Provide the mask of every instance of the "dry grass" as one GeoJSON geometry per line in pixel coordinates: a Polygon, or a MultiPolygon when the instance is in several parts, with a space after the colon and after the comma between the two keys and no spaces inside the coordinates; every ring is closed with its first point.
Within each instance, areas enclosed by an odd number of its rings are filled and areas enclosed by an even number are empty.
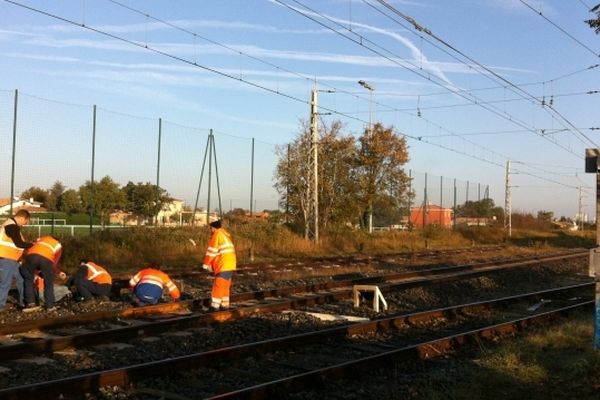
{"type": "Polygon", "coordinates": [[[503,342],[497,346],[483,349],[476,360],[468,362],[448,363],[449,368],[438,368],[431,370],[426,378],[427,384],[420,387],[414,399],[484,399],[497,400],[596,399],[600,398],[600,353],[593,348],[593,317],[588,313],[579,315],[574,319],[553,327],[539,328],[523,337],[503,342]]]}
{"type": "MultiPolygon", "coordinates": [[[[476,227],[453,230],[430,227],[424,230],[375,232],[371,235],[363,231],[348,229],[323,232],[318,244],[291,232],[283,226],[269,223],[238,223],[225,226],[232,232],[240,263],[278,259],[361,254],[383,254],[430,249],[446,249],[475,245],[505,243],[533,249],[556,247],[593,247],[594,241],[590,234],[586,236],[561,232],[515,231],[510,239],[505,236],[503,230],[496,228],[476,227]]],[[[134,228],[123,230],[108,230],[80,237],[62,236],[65,252],[62,264],[67,272],[73,272],[80,258],[89,258],[118,271],[139,269],[150,262],[158,262],[171,267],[197,266],[201,264],[209,234],[206,227],[187,228],[134,228]]]]}

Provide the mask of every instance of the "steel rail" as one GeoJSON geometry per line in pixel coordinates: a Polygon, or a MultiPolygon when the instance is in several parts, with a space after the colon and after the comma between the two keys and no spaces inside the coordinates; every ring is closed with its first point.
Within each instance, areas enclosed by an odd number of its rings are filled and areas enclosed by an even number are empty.
{"type": "MultiPolygon", "coordinates": [[[[274,311],[318,304],[346,298],[352,295],[351,289],[343,290],[354,285],[363,284],[379,284],[382,292],[393,290],[400,286],[407,288],[422,285],[426,285],[492,273],[507,268],[525,267],[543,262],[552,262],[588,256],[587,252],[572,252],[559,255],[537,256],[519,261],[501,261],[462,265],[387,274],[370,277],[275,289],[235,294],[231,298],[232,302],[237,303],[249,301],[273,299],[272,304],[246,307],[210,314],[209,320],[223,321],[253,313],[274,311]],[[301,293],[317,293],[328,292],[289,301],[281,301],[276,299],[301,293]]],[[[93,312],[56,318],[34,319],[0,326],[0,334],[12,334],[31,330],[54,329],[70,325],[84,324],[101,320],[108,321],[123,321],[121,319],[147,317],[152,315],[197,310],[210,303],[208,298],[136,308],[132,307],[121,310],[93,312]]]]}
{"type": "MultiPolygon", "coordinates": [[[[592,298],[594,283],[586,283],[496,299],[389,317],[273,339],[229,347],[157,361],[45,382],[8,388],[0,390],[0,399],[11,399],[35,398],[42,399],[53,398],[62,394],[81,394],[96,390],[103,386],[126,386],[133,382],[153,376],[162,375],[179,370],[209,365],[216,361],[234,360],[258,354],[336,339],[377,331],[385,331],[393,329],[399,325],[459,314],[471,310],[508,304],[542,296],[557,295],[584,290],[591,291],[588,296],[592,298]]],[[[484,337],[495,332],[512,331],[515,324],[526,326],[527,317],[451,336],[416,344],[384,353],[286,378],[217,396],[213,398],[247,397],[256,398],[265,398],[283,385],[287,390],[305,388],[307,383],[315,379],[325,377],[339,377],[356,367],[380,362],[385,358],[416,351],[420,358],[428,358],[450,348],[454,343],[463,343],[468,336],[484,337]]],[[[574,308],[593,304],[593,300],[584,300],[574,305],[558,308],[558,312],[574,308]]],[[[552,315],[553,311],[537,314],[535,317],[552,315]]]]}
{"type": "Polygon", "coordinates": [[[280,379],[246,388],[229,392],[206,398],[206,400],[234,399],[269,399],[281,393],[288,393],[308,389],[314,389],[315,385],[330,380],[355,376],[358,370],[363,370],[368,367],[375,367],[380,366],[386,361],[399,358],[406,359],[428,359],[440,356],[449,352],[457,347],[473,343],[477,344],[482,340],[495,337],[511,335],[523,330],[534,323],[539,323],[553,318],[557,314],[570,312],[576,309],[594,305],[594,300],[587,301],[531,316],[488,326],[462,333],[450,335],[429,341],[412,345],[362,358],[280,379]]]}
{"type": "MultiPolygon", "coordinates": [[[[393,253],[372,255],[356,255],[344,256],[316,257],[300,259],[265,261],[254,263],[246,263],[238,265],[238,272],[243,273],[247,272],[268,271],[279,268],[301,267],[310,264],[311,266],[318,265],[325,265],[333,263],[352,263],[380,261],[390,257],[400,257],[408,259],[414,259],[418,257],[438,257],[448,255],[466,253],[472,251],[485,251],[498,249],[506,247],[505,245],[488,245],[490,246],[468,247],[455,249],[433,250],[414,252],[409,251],[393,253]]],[[[170,276],[181,277],[192,275],[206,275],[206,272],[202,270],[192,270],[189,267],[185,268],[166,268],[165,270],[170,276]]],[[[116,275],[117,280],[125,280],[126,276],[120,275],[116,275]]]]}

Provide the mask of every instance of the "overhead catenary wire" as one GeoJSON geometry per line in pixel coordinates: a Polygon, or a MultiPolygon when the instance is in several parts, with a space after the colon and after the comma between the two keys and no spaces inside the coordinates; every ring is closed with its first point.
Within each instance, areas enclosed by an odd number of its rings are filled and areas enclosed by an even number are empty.
{"type": "MultiPolygon", "coordinates": [[[[154,52],[158,54],[187,64],[194,67],[203,69],[230,79],[244,83],[259,89],[265,90],[271,93],[306,104],[308,104],[307,100],[270,88],[224,72],[186,59],[153,47],[147,43],[139,43],[102,30],[103,29],[94,28],[78,22],[11,0],[5,0],[6,2],[59,20],[94,32],[125,43],[154,52]]],[[[460,154],[499,166],[504,166],[484,158],[471,155],[464,152],[458,151],[447,146],[443,146],[435,143],[429,143],[430,144],[460,154]]],[[[321,108],[332,113],[351,119],[364,122],[362,119],[354,117],[326,107],[321,108]]],[[[409,138],[421,141],[427,143],[427,141],[408,134],[403,134],[409,138]]]]}
{"type": "MultiPolygon", "coordinates": [[[[107,0],[107,1],[150,19],[183,32],[187,34],[192,35],[196,38],[200,38],[210,43],[226,49],[243,55],[249,58],[274,68],[278,69],[307,80],[312,81],[312,78],[284,68],[270,62],[265,61],[255,56],[249,55],[244,52],[203,36],[199,35],[191,30],[180,27],[177,25],[156,17],[138,9],[126,5],[116,0],[107,0]]],[[[323,86],[332,89],[337,93],[349,93],[338,88],[319,82],[323,86]]],[[[488,149],[474,142],[466,140],[471,144],[481,148],[487,151],[494,152],[490,149],[488,149]]],[[[402,110],[387,107],[389,111],[395,112],[402,111],[402,110]]],[[[352,115],[356,115],[355,113],[345,112],[341,113],[347,116],[352,115]]],[[[315,77],[314,79],[315,83],[317,80],[315,77]]],[[[506,158],[506,156],[501,155],[501,156],[506,158]]]]}
{"type": "MultiPolygon", "coordinates": [[[[531,82],[516,84],[521,87],[541,85],[547,84],[573,76],[596,68],[600,66],[600,64],[595,64],[582,69],[581,69],[544,81],[531,82]]],[[[447,95],[452,95],[455,93],[448,92],[447,90],[442,92],[422,93],[417,94],[413,93],[402,94],[396,93],[388,93],[379,91],[378,94],[382,95],[386,95],[388,94],[400,97],[423,97],[447,95]]],[[[506,89],[507,85],[499,85],[497,86],[492,86],[477,88],[463,89],[457,91],[466,93],[471,92],[484,91],[500,89],[506,89]]]]}
{"type": "MultiPolygon", "coordinates": [[[[237,81],[247,84],[256,88],[265,90],[273,94],[279,95],[305,104],[310,104],[307,100],[276,90],[218,70],[203,65],[152,47],[146,43],[139,43],[122,37],[115,34],[74,21],[70,19],[53,14],[18,2],[13,0],[5,0],[6,2],[41,14],[94,32],[116,40],[122,41],[128,44],[151,51],[156,53],[187,64],[194,67],[200,68],[237,81]]],[[[469,154],[452,148],[435,143],[422,140],[418,137],[405,133],[401,133],[406,137],[414,140],[418,140],[443,149],[452,151],[456,153],[465,155],[484,162],[489,162],[488,159],[469,154]]],[[[320,108],[328,112],[361,122],[366,123],[363,119],[326,107],[322,106],[320,108]]],[[[462,139],[474,145],[481,148],[488,152],[494,153],[495,152],[467,139],[462,139]]],[[[444,128],[428,121],[432,125],[444,130],[444,128]]],[[[506,156],[495,153],[502,157],[507,158],[506,156]]]]}
{"type": "MultiPolygon", "coordinates": [[[[279,0],[273,0],[276,2],[298,13],[324,27],[368,49],[376,54],[385,58],[393,63],[405,68],[394,59],[383,54],[379,51],[371,48],[365,45],[364,42],[373,42],[366,38],[351,31],[351,33],[359,36],[360,40],[356,40],[332,28],[301,11],[279,0]]],[[[501,112],[492,110],[492,112],[522,127],[526,128],[530,131],[535,128],[528,127],[524,122],[520,122],[516,118],[508,116],[502,116],[501,112]]],[[[407,69],[411,72],[415,73],[423,78],[428,80],[440,86],[449,90],[445,85],[431,79],[431,77],[427,77],[415,70],[407,69]]],[[[328,20],[341,27],[342,29],[347,30],[346,27],[315,11],[310,8],[303,5],[307,9],[323,18],[328,20]]],[[[455,136],[465,141],[492,153],[498,154],[498,153],[474,142],[456,135],[455,136]]],[[[580,156],[564,146],[554,141],[547,137],[544,138],[580,158],[580,156]]],[[[421,114],[416,116],[439,128],[451,133],[452,132],[423,118],[421,114]]],[[[390,110],[393,110],[403,112],[400,110],[391,106],[390,110]]],[[[459,96],[464,98],[473,102],[473,100],[465,96],[459,96]]],[[[460,92],[451,89],[452,92],[460,95],[460,92]]],[[[490,109],[481,104],[480,107],[490,110],[490,109]]],[[[381,104],[375,101],[375,104],[379,105],[381,104]]],[[[381,47],[379,46],[374,43],[375,47],[381,47]]],[[[295,2],[302,5],[300,2],[296,1],[295,2]]],[[[421,141],[421,136],[417,138],[421,141]]],[[[502,156],[507,159],[510,157],[502,156]]],[[[413,116],[415,115],[408,113],[413,116]]]]}
{"type": "MultiPolygon", "coordinates": [[[[417,31],[424,33],[476,65],[480,68],[488,73],[489,75],[484,74],[484,76],[492,76],[507,84],[511,90],[515,91],[515,93],[520,93],[527,98],[538,101],[535,97],[517,85],[502,76],[490,68],[482,64],[436,35],[430,30],[420,25],[411,17],[401,12],[384,0],[375,0],[379,3],[395,14],[412,24],[417,31]]],[[[586,135],[576,129],[575,125],[551,105],[540,104],[546,112],[552,112],[557,115],[560,119],[572,128],[583,138],[587,140],[592,146],[599,147],[596,143],[586,135]]],[[[365,0],[362,1],[373,7],[372,5],[365,0]]],[[[399,22],[394,19],[390,17],[393,21],[399,22]]],[[[375,8],[376,10],[380,11],[379,9],[375,8]]],[[[384,12],[383,14],[387,16],[384,12]]]]}
{"type": "Polygon", "coordinates": [[[582,42],[567,31],[554,22],[544,15],[542,11],[535,8],[528,3],[524,0],[518,0],[529,9],[538,15],[557,29],[569,38],[588,51],[597,57],[600,57],[600,53],[597,52],[582,42]]]}
{"type": "MultiPolygon", "coordinates": [[[[480,104],[499,104],[516,102],[523,101],[530,101],[519,96],[519,98],[515,98],[483,101],[479,104],[468,103],[445,104],[434,106],[426,106],[420,105],[419,108],[421,111],[428,110],[443,109],[463,107],[472,107],[477,106],[480,104]]],[[[585,95],[598,94],[598,91],[589,91],[558,94],[552,94],[553,99],[564,97],[582,96],[585,95]]],[[[415,107],[410,107],[408,108],[401,108],[382,110],[378,111],[382,113],[415,110],[415,107]]],[[[386,96],[393,97],[393,94],[380,94],[386,96]]],[[[571,131],[567,128],[564,128],[563,131],[571,131]]],[[[345,112],[348,114],[352,114],[354,112],[345,112]]]]}
{"type": "MultiPolygon", "coordinates": [[[[399,56],[387,49],[383,48],[367,38],[358,34],[354,31],[349,31],[347,27],[318,12],[296,0],[291,0],[303,7],[312,14],[328,21],[341,28],[341,32],[320,21],[315,17],[309,15],[304,11],[292,6],[281,0],[271,0],[305,17],[364,48],[385,59],[441,87],[471,102],[477,104],[479,99],[467,96],[453,88],[448,87],[447,85],[436,80],[434,76],[424,74],[420,70],[419,66],[405,60],[405,63],[411,65],[413,69],[409,68],[402,63],[398,62],[399,56]],[[342,32],[348,30],[352,37],[342,32]],[[370,47],[366,44],[370,44],[376,48],[370,47]],[[390,53],[390,56],[383,53],[390,53]]],[[[537,134],[535,128],[529,126],[524,122],[495,107],[483,104],[479,106],[508,121],[537,134]]],[[[548,137],[541,136],[541,137],[577,157],[582,159],[582,156],[565,146],[555,141],[548,137]]]]}

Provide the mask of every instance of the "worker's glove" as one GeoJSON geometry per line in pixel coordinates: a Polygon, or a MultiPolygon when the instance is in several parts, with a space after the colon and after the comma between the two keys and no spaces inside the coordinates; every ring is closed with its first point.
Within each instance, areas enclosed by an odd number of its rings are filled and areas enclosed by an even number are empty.
{"type": "Polygon", "coordinates": [[[202,266],[202,270],[203,269],[209,272],[213,272],[213,268],[209,265],[203,264],[202,266]]]}

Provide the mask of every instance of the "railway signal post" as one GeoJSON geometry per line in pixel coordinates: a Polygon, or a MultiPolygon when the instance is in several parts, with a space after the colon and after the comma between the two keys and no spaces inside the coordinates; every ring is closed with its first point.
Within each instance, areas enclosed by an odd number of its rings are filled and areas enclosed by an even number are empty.
{"type": "Polygon", "coordinates": [[[586,149],[585,168],[586,173],[596,173],[596,247],[590,250],[590,255],[589,274],[595,278],[595,313],[594,346],[596,350],[600,350],[600,149],[595,148],[586,149]]]}

